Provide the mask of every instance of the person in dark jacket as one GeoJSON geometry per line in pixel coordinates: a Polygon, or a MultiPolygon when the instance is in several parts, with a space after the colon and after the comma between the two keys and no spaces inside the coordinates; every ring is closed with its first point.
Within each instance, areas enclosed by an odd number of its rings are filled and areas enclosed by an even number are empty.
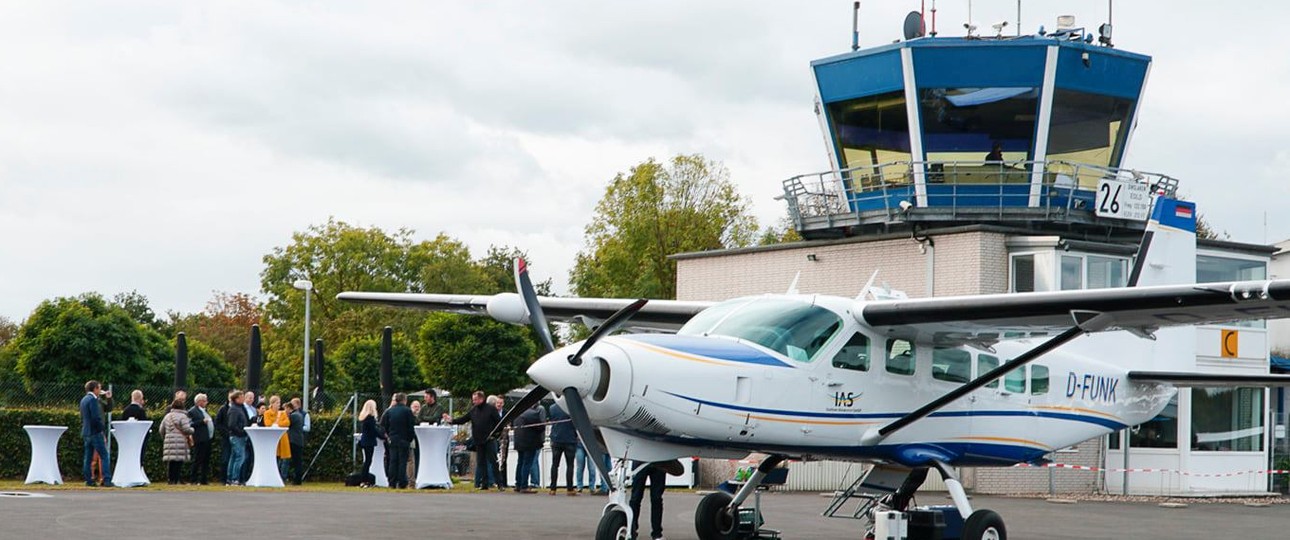
{"type": "Polygon", "coordinates": [[[302,485],[303,477],[304,435],[304,416],[297,408],[294,402],[289,401],[283,405],[289,420],[287,436],[291,454],[290,461],[290,479],[294,485],[302,485]]]}
{"type": "Polygon", "coordinates": [[[248,441],[246,428],[251,424],[242,404],[243,396],[242,391],[234,391],[230,398],[230,406],[227,413],[227,420],[226,424],[229,435],[230,457],[226,471],[226,485],[242,485],[241,474],[246,457],[246,449],[248,441]]]}
{"type": "Polygon", "coordinates": [[[360,487],[371,487],[374,483],[374,477],[371,473],[371,468],[376,446],[383,443],[386,438],[377,421],[377,408],[375,400],[368,399],[364,404],[358,417],[360,422],[360,437],[358,445],[362,450],[364,458],[362,473],[364,478],[360,487]]]}
{"type": "Polygon", "coordinates": [[[233,394],[236,390],[229,391],[226,397],[226,402],[218,409],[214,419],[215,433],[220,445],[221,453],[215,467],[215,475],[219,481],[227,484],[226,472],[231,453],[228,430],[228,413],[233,394]]]}
{"type": "Polygon", "coordinates": [[[549,493],[555,496],[561,457],[564,459],[566,471],[566,489],[568,495],[574,496],[578,495],[574,482],[574,457],[578,447],[578,441],[576,432],[569,415],[556,404],[551,407],[548,419],[551,424],[550,438],[552,451],[549,493]]]}
{"type": "MultiPolygon", "coordinates": [[[[663,496],[666,486],[666,473],[664,469],[654,464],[648,464],[633,477],[629,504],[633,515],[630,538],[638,538],[637,532],[641,514],[641,506],[647,480],[650,486],[651,521],[651,539],[659,540],[663,538],[662,530],[663,512],[663,496]]],[[[633,462],[633,467],[641,464],[637,462],[633,462]]]]}
{"type": "Polygon", "coordinates": [[[88,486],[95,486],[94,477],[91,471],[91,462],[96,455],[101,461],[104,478],[103,486],[111,485],[111,463],[104,436],[104,428],[103,413],[99,398],[101,388],[99,381],[91,380],[85,384],[86,395],[81,399],[79,408],[82,422],[81,434],[83,439],[84,452],[83,473],[85,481],[88,486]]]}
{"type": "Polygon", "coordinates": [[[406,393],[394,393],[394,405],[387,410],[381,418],[381,426],[386,435],[389,460],[389,465],[387,473],[391,488],[398,489],[407,488],[409,483],[406,465],[408,461],[411,442],[415,437],[415,416],[411,410],[406,404],[407,399],[406,393]]]}
{"type": "Polygon", "coordinates": [[[471,440],[474,446],[475,454],[475,488],[484,490],[491,489],[497,482],[494,475],[496,464],[496,443],[488,438],[491,432],[500,422],[501,417],[496,408],[486,403],[484,391],[475,391],[472,395],[472,407],[464,414],[456,418],[449,419],[446,414],[444,419],[455,425],[471,422],[471,440]]]}
{"type": "Polygon", "coordinates": [[[199,393],[194,398],[194,406],[186,411],[191,425],[194,429],[193,438],[193,460],[189,475],[189,484],[207,485],[210,466],[209,461],[212,443],[215,432],[214,420],[205,409],[208,404],[207,394],[199,393]]]}
{"type": "Polygon", "coordinates": [[[545,438],[545,427],[542,420],[540,405],[534,404],[531,408],[525,411],[515,420],[513,436],[514,445],[518,455],[516,479],[516,493],[533,493],[537,492],[530,486],[533,467],[540,452],[545,438]]]}

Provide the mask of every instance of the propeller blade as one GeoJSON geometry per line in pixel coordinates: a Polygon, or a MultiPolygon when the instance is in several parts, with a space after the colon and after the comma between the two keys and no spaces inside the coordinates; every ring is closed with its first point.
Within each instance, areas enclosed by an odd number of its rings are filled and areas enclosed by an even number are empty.
{"type": "Polygon", "coordinates": [[[516,258],[514,272],[519,293],[523,299],[528,312],[531,325],[545,349],[544,353],[549,353],[555,349],[548,324],[532,284],[525,261],[521,258],[516,258]]]}
{"type": "Polygon", "coordinates": [[[629,321],[631,317],[648,303],[648,299],[639,299],[616,312],[602,323],[583,344],[579,351],[569,359],[571,365],[581,365],[582,357],[598,340],[616,331],[629,321]]]}
{"type": "Polygon", "coordinates": [[[495,438],[522,413],[530,408],[548,394],[550,391],[539,385],[537,386],[527,394],[502,417],[498,424],[488,436],[489,440],[495,438]]]}
{"type": "Polygon", "coordinates": [[[590,420],[582,399],[576,388],[570,387],[565,389],[562,393],[570,416],[576,430],[580,437],[589,456],[593,457],[592,461],[602,478],[609,478],[609,471],[604,468],[603,460],[600,456],[605,455],[606,451],[596,436],[596,431],[590,420]]]}

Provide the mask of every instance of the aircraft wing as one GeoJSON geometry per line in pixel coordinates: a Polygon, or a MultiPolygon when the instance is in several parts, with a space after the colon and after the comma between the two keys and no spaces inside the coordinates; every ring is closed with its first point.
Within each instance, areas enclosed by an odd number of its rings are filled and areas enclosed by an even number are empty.
{"type": "MultiPolygon", "coordinates": [[[[337,299],[349,302],[415,308],[471,315],[489,316],[499,321],[517,324],[527,324],[528,314],[522,298],[516,292],[491,295],[419,294],[413,293],[344,292],[337,295],[337,299]]],[[[632,299],[581,298],[548,297],[539,296],[538,300],[548,320],[567,322],[577,321],[596,326],[622,308],[632,303],[632,299]]],[[[638,330],[674,332],[696,314],[709,307],[716,302],[662,300],[652,300],[633,316],[627,327],[638,330]]]]}
{"type": "Polygon", "coordinates": [[[1072,311],[1081,311],[1105,314],[1111,318],[1110,330],[1121,329],[1146,335],[1161,327],[1183,325],[1213,324],[1233,321],[1290,317],[1290,280],[1270,280],[1062,291],[874,301],[861,307],[857,318],[893,337],[933,341],[946,344],[989,343],[1028,333],[1055,333],[1074,327],[1072,311]]]}

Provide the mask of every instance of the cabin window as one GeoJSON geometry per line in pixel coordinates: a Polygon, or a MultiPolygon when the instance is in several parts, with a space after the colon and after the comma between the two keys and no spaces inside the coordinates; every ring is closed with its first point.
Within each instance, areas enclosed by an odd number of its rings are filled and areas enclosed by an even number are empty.
{"type": "Polygon", "coordinates": [[[908,341],[899,339],[889,339],[887,342],[887,351],[886,368],[887,372],[900,375],[913,375],[915,371],[915,349],[914,344],[908,341]]]}
{"type": "Polygon", "coordinates": [[[843,369],[859,371],[869,371],[869,338],[861,333],[855,333],[833,358],[832,363],[833,367],[843,369]]]}
{"type": "MultiPolygon", "coordinates": [[[[986,354],[979,354],[977,357],[977,369],[976,376],[979,377],[996,368],[1000,365],[998,357],[986,354]]],[[[984,387],[991,388],[998,388],[999,384],[998,378],[987,383],[984,387]]]]}
{"type": "Polygon", "coordinates": [[[1024,393],[1026,388],[1026,375],[1025,371],[1026,367],[1022,366],[1013,370],[1005,375],[1004,382],[1005,391],[1012,393],[1024,393]]]}
{"type": "Polygon", "coordinates": [[[1033,365],[1031,368],[1030,386],[1032,395],[1042,395],[1047,393],[1049,389],[1049,370],[1046,366],[1040,365],[1033,365]]]}
{"type": "Polygon", "coordinates": [[[933,351],[932,368],[932,375],[934,379],[956,383],[967,383],[971,378],[971,353],[961,348],[943,347],[935,347],[933,351]]]}

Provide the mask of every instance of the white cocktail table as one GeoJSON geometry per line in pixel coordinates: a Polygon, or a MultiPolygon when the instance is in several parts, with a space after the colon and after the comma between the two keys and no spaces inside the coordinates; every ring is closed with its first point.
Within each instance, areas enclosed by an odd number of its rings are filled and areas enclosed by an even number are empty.
{"type": "Polygon", "coordinates": [[[67,426],[55,426],[29,425],[24,427],[30,438],[32,450],[28,474],[25,483],[30,484],[36,483],[63,484],[57,458],[57,444],[61,434],[67,430],[67,426]]]}
{"type": "Polygon", "coordinates": [[[141,464],[141,455],[144,438],[153,425],[152,421],[141,421],[130,419],[128,420],[111,422],[113,437],[117,439],[118,455],[113,474],[112,485],[119,487],[131,487],[143,486],[151,484],[141,464]]]}
{"type": "Polygon", "coordinates": [[[450,441],[455,430],[451,427],[422,424],[415,427],[420,455],[420,466],[417,472],[415,483],[417,489],[432,487],[451,488],[452,484],[448,468],[448,453],[450,441]]]}
{"type": "Polygon", "coordinates": [[[255,487],[284,487],[277,464],[276,457],[278,442],[288,429],[284,427],[264,427],[253,426],[245,428],[254,451],[254,461],[251,475],[245,485],[255,487]]]}

